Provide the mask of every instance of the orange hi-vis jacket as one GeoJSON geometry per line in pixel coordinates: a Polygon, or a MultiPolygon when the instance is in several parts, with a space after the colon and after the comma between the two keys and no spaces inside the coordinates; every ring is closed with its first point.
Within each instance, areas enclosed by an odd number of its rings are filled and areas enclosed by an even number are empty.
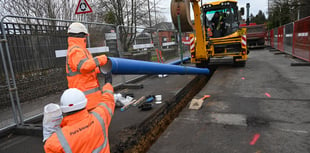
{"type": "Polygon", "coordinates": [[[100,73],[99,66],[105,65],[107,61],[107,56],[103,55],[93,58],[90,52],[86,48],[86,38],[81,38],[69,37],[68,42],[69,46],[68,47],[66,63],[66,68],[68,84],[68,88],[77,88],[82,91],[83,91],[86,96],[88,100],[87,107],[86,105],[87,110],[92,110],[101,100],[102,102],[101,93],[99,83],[97,79],[97,73],[100,73]]]}
{"type": "Polygon", "coordinates": [[[115,105],[113,93],[113,88],[111,84],[107,83],[103,88],[106,92],[102,95],[104,102],[99,103],[93,110],[89,112],[85,109],[70,115],[64,117],[61,126],[62,128],[51,135],[45,142],[44,149],[46,153],[93,153],[110,153],[110,148],[108,138],[108,128],[110,124],[112,116],[114,112],[115,105]]]}

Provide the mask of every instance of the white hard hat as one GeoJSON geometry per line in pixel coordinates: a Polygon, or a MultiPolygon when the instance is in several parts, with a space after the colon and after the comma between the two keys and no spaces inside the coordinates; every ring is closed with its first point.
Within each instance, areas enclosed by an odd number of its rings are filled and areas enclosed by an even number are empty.
{"type": "Polygon", "coordinates": [[[71,112],[74,111],[82,109],[86,107],[87,101],[87,100],[83,92],[75,88],[71,88],[66,90],[64,90],[66,91],[62,94],[60,102],[60,107],[63,113],[71,112]]]}
{"type": "Polygon", "coordinates": [[[82,24],[78,22],[75,22],[71,24],[68,29],[68,33],[72,33],[76,34],[81,33],[89,34],[87,28],[82,24]]]}

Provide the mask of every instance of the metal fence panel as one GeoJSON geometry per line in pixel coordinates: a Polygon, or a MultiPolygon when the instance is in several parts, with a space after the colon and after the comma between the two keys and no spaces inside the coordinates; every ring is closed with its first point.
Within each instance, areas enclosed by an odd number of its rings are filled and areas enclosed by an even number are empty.
{"type": "MultiPolygon", "coordinates": [[[[143,28],[144,27],[117,26],[118,45],[118,49],[121,57],[123,58],[146,61],[163,63],[170,59],[174,58],[179,57],[177,37],[175,30],[167,29],[143,28]]],[[[125,75],[127,76],[122,76],[124,81],[122,82],[125,83],[125,80],[131,80],[131,79],[140,76],[132,75],[125,75]]]]}
{"type": "Polygon", "coordinates": [[[294,23],[288,23],[290,24],[286,24],[284,30],[284,52],[288,54],[292,55],[293,45],[293,33],[294,23]]]}
{"type": "MultiPolygon", "coordinates": [[[[8,53],[10,60],[1,62],[0,75],[0,88],[1,92],[0,101],[0,109],[2,113],[1,118],[0,128],[6,126],[10,123],[14,124],[13,118],[19,115],[15,113],[8,113],[17,107],[9,103],[12,99],[21,106],[20,111],[22,121],[29,119],[42,114],[44,105],[51,103],[59,103],[60,94],[67,88],[67,82],[65,72],[65,52],[63,57],[56,57],[55,51],[66,51],[68,46],[67,39],[67,28],[74,21],[70,21],[30,17],[7,16],[3,18],[3,32],[1,32],[2,40],[6,35],[8,48],[2,48],[3,53],[8,53]],[[6,87],[6,83],[11,82],[13,79],[17,87],[16,98],[10,98],[10,90],[6,87]],[[8,63],[12,64],[12,76],[5,73],[3,63],[8,63]],[[5,80],[6,76],[10,79],[5,80]],[[6,118],[7,122],[2,118],[6,118]]],[[[155,62],[168,62],[170,58],[180,57],[180,53],[178,50],[178,40],[176,32],[168,29],[162,30],[148,28],[126,27],[119,26],[118,30],[116,26],[98,23],[87,22],[83,22],[87,27],[90,34],[88,41],[88,47],[109,47],[108,52],[104,53],[108,56],[118,57],[155,62]]],[[[135,75],[125,76],[121,79],[118,74],[113,77],[113,85],[125,83],[135,78],[140,77],[135,75]]],[[[189,57],[189,50],[186,49],[185,55],[189,57]]],[[[15,121],[16,125],[20,122],[15,121]]]]}
{"type": "Polygon", "coordinates": [[[278,50],[282,51],[283,53],[284,51],[284,47],[283,38],[284,26],[280,26],[282,27],[278,27],[278,50]]]}
{"type": "Polygon", "coordinates": [[[265,40],[265,44],[266,46],[270,46],[270,40],[271,42],[270,37],[271,31],[270,30],[266,32],[265,40]]]}
{"type": "Polygon", "coordinates": [[[278,28],[274,28],[273,31],[273,48],[278,49],[278,28]]]}
{"type": "MultiPolygon", "coordinates": [[[[42,113],[44,105],[48,103],[58,103],[60,95],[63,90],[67,88],[67,83],[65,69],[65,57],[56,58],[55,50],[67,50],[68,45],[67,38],[67,27],[74,21],[67,21],[63,20],[12,16],[8,16],[3,18],[3,32],[1,32],[2,40],[6,35],[8,48],[3,47],[4,53],[10,53],[10,59],[5,62],[11,63],[14,71],[13,76],[8,76],[10,81],[16,82],[18,92],[17,99],[12,100],[21,106],[21,116],[26,119],[28,119],[42,113]]],[[[106,53],[109,56],[117,56],[117,47],[116,40],[105,38],[112,33],[116,34],[116,26],[97,23],[84,23],[88,28],[90,35],[88,41],[88,47],[101,47],[105,46],[110,47],[110,52],[106,53]]],[[[10,92],[5,86],[6,80],[2,65],[0,72],[0,80],[1,84],[0,109],[4,114],[13,114],[11,113],[6,113],[6,111],[11,111],[15,106],[11,105],[9,96],[10,92]]],[[[0,127],[7,125],[14,122],[10,115],[5,115],[9,121],[4,124],[1,124],[0,127]]]]}
{"type": "Polygon", "coordinates": [[[309,17],[296,21],[294,24],[294,32],[293,43],[294,45],[293,56],[295,56],[302,59],[307,61],[310,62],[310,34],[309,36],[310,28],[310,17],[309,17]]]}
{"type": "Polygon", "coordinates": [[[271,29],[270,32],[270,44],[273,49],[274,47],[274,29],[271,29]]]}
{"type": "MultiPolygon", "coordinates": [[[[10,98],[12,96],[12,92],[10,95],[9,93],[10,87],[8,83],[12,83],[6,81],[9,80],[9,75],[7,63],[7,57],[5,52],[4,51],[5,46],[3,42],[4,41],[1,41],[0,46],[0,56],[1,60],[0,65],[0,94],[0,108],[2,108],[1,111],[4,115],[0,115],[0,130],[5,129],[5,127],[7,127],[16,123],[19,122],[16,113],[15,105],[12,102],[10,98]],[[4,100],[7,103],[3,103],[4,100]],[[14,105],[14,107],[11,106],[14,105]]],[[[4,37],[0,38],[3,39],[3,38],[4,37]]]]}
{"type": "MultiPolygon", "coordinates": [[[[179,37],[177,31],[173,30],[159,30],[158,33],[159,36],[158,36],[160,48],[159,48],[163,53],[164,58],[167,59],[175,57],[179,55],[178,48],[179,41],[178,38],[179,37]]],[[[184,47],[186,46],[184,45],[183,45],[184,47]]]]}

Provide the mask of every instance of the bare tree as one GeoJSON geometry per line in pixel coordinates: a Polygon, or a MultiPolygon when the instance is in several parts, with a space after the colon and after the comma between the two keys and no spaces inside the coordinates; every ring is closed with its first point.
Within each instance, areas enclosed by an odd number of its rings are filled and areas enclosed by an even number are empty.
{"type": "Polygon", "coordinates": [[[148,16],[147,1],[143,0],[101,0],[103,1],[98,1],[98,6],[102,7],[101,8],[101,11],[97,12],[99,13],[101,17],[99,18],[109,19],[108,22],[111,23],[110,21],[114,21],[114,25],[119,25],[120,38],[123,50],[128,50],[129,46],[133,44],[134,38],[135,40],[137,30],[137,26],[147,25],[148,21],[148,16]],[[111,20],[111,16],[113,13],[113,17],[112,20],[111,20]]]}
{"type": "Polygon", "coordinates": [[[35,17],[51,18],[64,19],[75,19],[74,13],[76,13],[73,11],[77,4],[76,5],[77,2],[73,0],[39,0],[41,1],[33,0],[0,0],[0,5],[2,8],[0,12],[0,16],[2,17],[6,15],[26,16],[35,17]]]}
{"type": "MultiPolygon", "coordinates": [[[[128,48],[133,42],[136,36],[137,26],[153,27],[156,22],[154,20],[159,21],[163,19],[160,16],[160,8],[156,8],[156,20],[155,17],[155,8],[160,1],[161,0],[147,0],[149,1],[141,0],[87,0],[89,4],[92,8],[94,12],[84,15],[75,15],[75,9],[77,6],[78,0],[39,0],[41,1],[33,0],[0,0],[0,5],[2,8],[0,11],[0,17],[10,14],[20,16],[29,16],[36,17],[51,18],[71,20],[77,20],[77,19],[85,21],[83,17],[87,16],[87,21],[97,22],[101,23],[103,22],[118,25],[120,25],[120,35],[123,49],[127,50],[128,48]]],[[[22,21],[27,23],[40,22],[38,21],[28,20],[22,21]]],[[[52,22],[51,22],[52,25],[57,24],[52,22]]]]}
{"type": "Polygon", "coordinates": [[[302,17],[306,17],[304,16],[303,15],[306,15],[306,12],[310,12],[308,11],[303,11],[304,9],[309,8],[309,5],[307,6],[308,0],[275,0],[274,2],[275,4],[273,8],[272,7],[272,12],[273,13],[269,14],[268,21],[269,19],[268,27],[271,28],[286,24],[294,21],[298,19],[299,15],[299,10],[301,15],[302,14],[302,17]]]}

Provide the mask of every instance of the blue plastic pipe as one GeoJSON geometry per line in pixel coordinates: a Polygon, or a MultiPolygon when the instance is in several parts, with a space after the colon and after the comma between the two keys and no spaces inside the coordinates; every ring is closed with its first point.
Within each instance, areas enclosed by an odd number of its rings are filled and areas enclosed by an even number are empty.
{"type": "MultiPolygon", "coordinates": [[[[177,65],[181,64],[182,60],[180,60],[182,59],[178,60],[168,63],[168,64],[177,65]]],[[[190,57],[185,57],[184,59],[183,57],[183,62],[190,60],[190,57]]]]}
{"type": "Polygon", "coordinates": [[[209,74],[209,69],[205,68],[200,68],[181,66],[168,64],[164,64],[151,62],[142,61],[127,59],[119,58],[109,57],[109,62],[105,66],[101,67],[101,70],[107,72],[111,71],[113,75],[114,74],[201,74],[205,75],[209,74]]]}

